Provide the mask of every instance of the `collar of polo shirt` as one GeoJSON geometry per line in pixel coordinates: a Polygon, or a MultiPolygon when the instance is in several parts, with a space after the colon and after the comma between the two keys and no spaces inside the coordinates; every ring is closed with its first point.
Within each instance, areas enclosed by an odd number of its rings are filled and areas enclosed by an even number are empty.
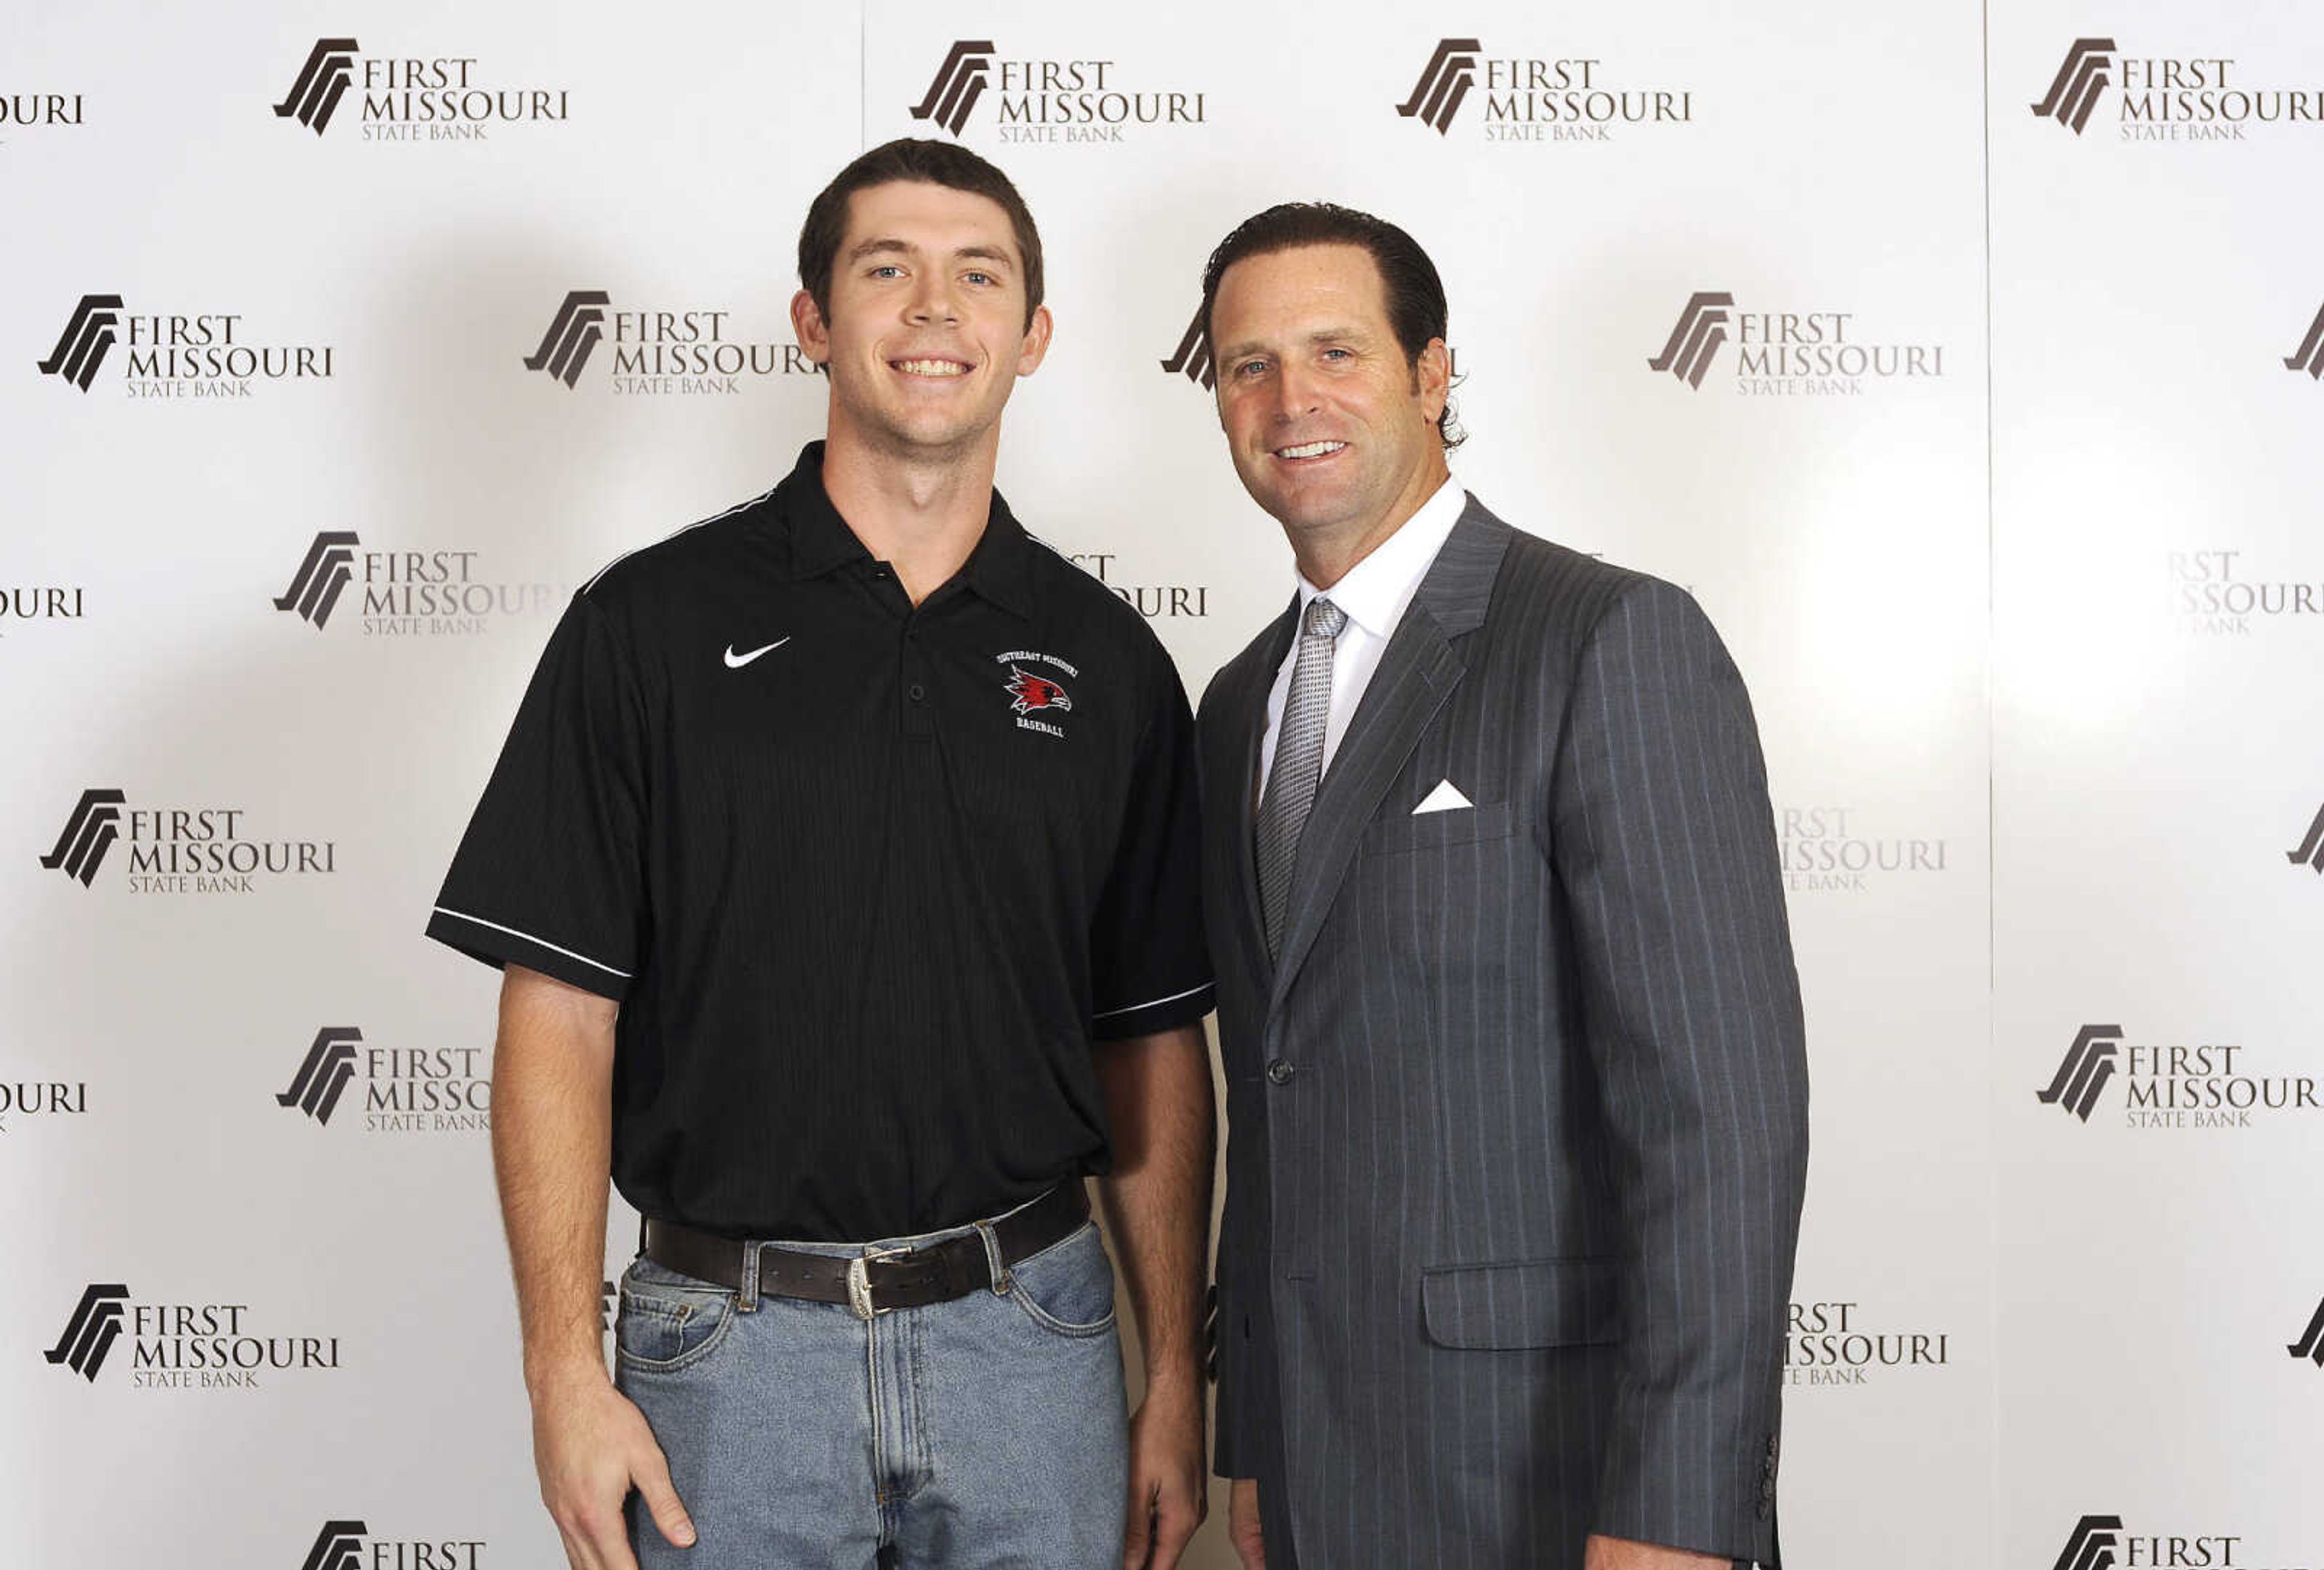
{"type": "MultiPolygon", "coordinates": [[[[794,472],[814,482],[799,487],[787,520],[790,577],[801,579],[819,577],[853,563],[870,563],[871,554],[832,503],[820,479],[825,443],[817,440],[804,447],[794,472]]],[[[986,527],[960,572],[960,580],[983,598],[1021,618],[1031,618],[1036,612],[1028,553],[1038,548],[1015,519],[997,488],[992,494],[986,527]]]]}

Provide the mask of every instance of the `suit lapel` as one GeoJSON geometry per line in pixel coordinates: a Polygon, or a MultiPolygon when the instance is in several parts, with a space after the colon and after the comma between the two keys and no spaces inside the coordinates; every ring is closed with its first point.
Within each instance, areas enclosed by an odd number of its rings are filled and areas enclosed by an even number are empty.
{"type": "Polygon", "coordinates": [[[1277,670],[1289,648],[1299,608],[1296,592],[1289,606],[1261,637],[1261,653],[1250,670],[1241,691],[1231,695],[1235,744],[1228,780],[1232,804],[1232,847],[1241,912],[1247,925],[1244,934],[1263,969],[1268,963],[1256,869],[1255,816],[1260,750],[1265,734],[1267,701],[1277,670]]]}
{"type": "MultiPolygon", "coordinates": [[[[1302,835],[1293,877],[1283,951],[1274,976],[1273,1002],[1279,1005],[1312,947],[1371,817],[1432,721],[1465,674],[1466,663],[1451,641],[1481,626],[1511,530],[1471,498],[1393,633],[1323,779],[1302,835]]],[[[1241,831],[1246,847],[1251,838],[1248,799],[1241,831]]],[[[1264,725],[1264,688],[1258,724],[1264,725]]],[[[1255,873],[1251,912],[1257,913],[1255,873]]]]}

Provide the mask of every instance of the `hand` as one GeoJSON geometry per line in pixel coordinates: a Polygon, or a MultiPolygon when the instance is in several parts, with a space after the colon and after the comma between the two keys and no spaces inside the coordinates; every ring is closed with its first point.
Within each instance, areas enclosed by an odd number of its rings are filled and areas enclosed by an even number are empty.
{"type": "Polygon", "coordinates": [[[686,1548],[696,1541],[696,1531],[675,1491],[665,1457],[641,1412],[599,1373],[586,1371],[534,1392],[534,1450],[542,1498],[560,1534],[572,1570],[638,1570],[625,1531],[622,1505],[633,1482],[657,1527],[670,1544],[686,1548]]]}
{"type": "Polygon", "coordinates": [[[1129,1453],[1129,1494],[1123,1551],[1123,1570],[1175,1570],[1186,1544],[1207,1512],[1207,1469],[1204,1464],[1203,1392],[1198,1383],[1190,1390],[1150,1386],[1130,1424],[1129,1453]]]}
{"type": "Polygon", "coordinates": [[[1265,1555],[1259,1514],[1257,1481],[1254,1477],[1231,1479],[1230,1501],[1230,1538],[1243,1570],[1265,1570],[1265,1555]]]}
{"type": "Polygon", "coordinates": [[[1729,1570],[1733,1560],[1663,1546],[1593,1535],[1587,1539],[1584,1570],[1729,1570]]]}

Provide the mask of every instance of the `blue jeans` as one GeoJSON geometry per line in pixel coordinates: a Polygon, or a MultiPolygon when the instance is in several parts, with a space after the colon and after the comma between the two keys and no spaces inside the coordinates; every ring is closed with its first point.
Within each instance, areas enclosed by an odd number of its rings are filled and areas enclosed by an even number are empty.
{"type": "MultiPolygon", "coordinates": [[[[616,1386],[642,1410],[669,1461],[676,1490],[700,1534],[691,1549],[671,1547],[632,1494],[629,1534],[642,1570],[1111,1570],[1120,1564],[1127,1480],[1125,1400],[1111,1266],[1093,1222],[960,1299],[860,1319],[850,1307],[765,1296],[746,1310],[737,1294],[639,1258],[623,1275],[617,1331],[616,1386]]],[[[969,1227],[864,1245],[788,1243],[793,1249],[844,1257],[923,1244],[976,1231],[969,1227]]]]}

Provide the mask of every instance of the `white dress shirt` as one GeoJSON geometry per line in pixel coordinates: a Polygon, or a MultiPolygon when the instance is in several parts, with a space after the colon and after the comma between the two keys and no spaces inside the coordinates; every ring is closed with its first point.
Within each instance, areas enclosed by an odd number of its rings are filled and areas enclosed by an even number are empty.
{"type": "Polygon", "coordinates": [[[1259,793],[1263,799],[1298,651],[1297,629],[1310,602],[1326,596],[1348,616],[1334,646],[1331,697],[1322,759],[1325,774],[1393,633],[1466,505],[1467,493],[1450,476],[1408,520],[1325,592],[1299,575],[1295,633],[1268,694],[1260,755],[1259,793]]]}

